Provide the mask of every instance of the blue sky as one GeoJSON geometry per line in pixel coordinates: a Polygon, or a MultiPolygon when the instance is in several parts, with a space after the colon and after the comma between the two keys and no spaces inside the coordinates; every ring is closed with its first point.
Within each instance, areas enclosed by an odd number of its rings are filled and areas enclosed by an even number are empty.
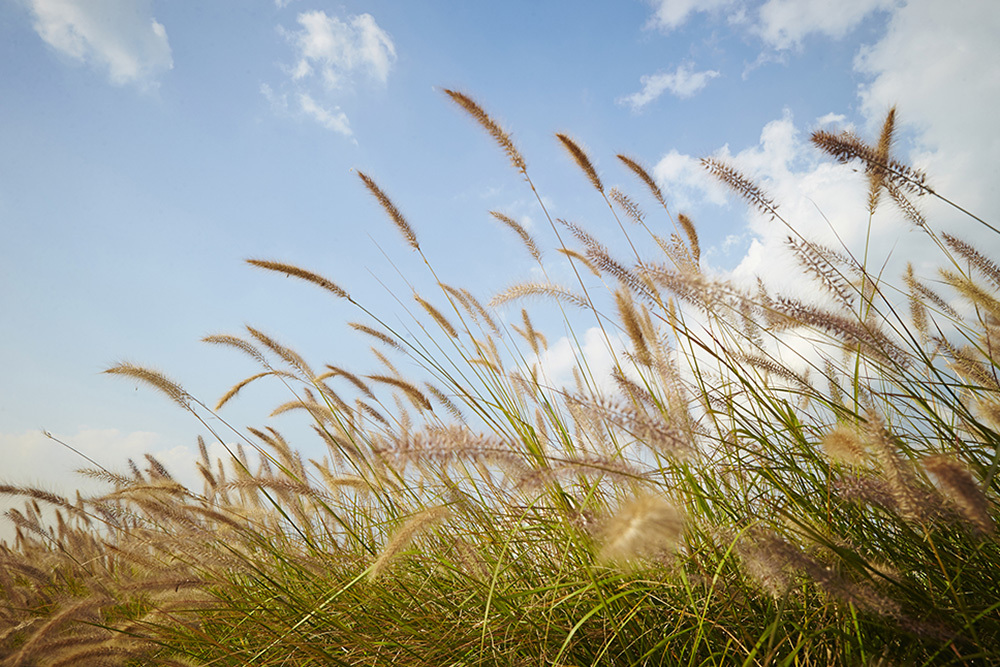
{"type": "MultiPolygon", "coordinates": [[[[855,248],[864,234],[863,185],[849,167],[832,165],[808,146],[808,134],[819,125],[873,134],[889,106],[899,105],[898,154],[927,169],[936,187],[991,220],[1000,219],[995,111],[1000,100],[1000,8],[990,0],[843,0],[834,12],[827,0],[667,0],[624,2],[326,2],[322,0],[250,0],[189,3],[134,0],[9,0],[0,4],[0,439],[6,479],[63,489],[82,462],[38,433],[45,428],[112,468],[147,450],[182,468],[193,452],[199,425],[154,392],[99,372],[123,358],[162,369],[208,404],[255,369],[235,353],[199,343],[201,336],[256,325],[313,359],[372,373],[368,342],[344,325],[359,314],[312,288],[253,270],[241,261],[252,256],[288,261],[325,274],[388,318],[401,310],[393,295],[411,305],[405,276],[427,287],[420,265],[364,189],[353,170],[370,172],[405,212],[431,261],[447,280],[466,286],[483,299],[531,271],[531,259],[487,214],[497,208],[521,220],[549,247],[552,240],[526,187],[490,140],[442,95],[442,86],[471,93],[511,131],[553,213],[611,236],[606,210],[555,140],[554,132],[568,132],[586,146],[606,181],[641,192],[613,156],[624,151],[653,168],[672,206],[696,220],[709,269],[781,281],[780,230],[746,211],[698,169],[697,157],[728,156],[761,181],[806,232],[830,236],[822,212],[855,248]]],[[[283,395],[255,389],[222,413],[235,424],[286,427],[291,417],[265,417],[283,395]]],[[[888,212],[874,234],[894,255],[923,266],[921,235],[888,212]]],[[[996,248],[995,239],[928,203],[932,223],[996,248]]]]}

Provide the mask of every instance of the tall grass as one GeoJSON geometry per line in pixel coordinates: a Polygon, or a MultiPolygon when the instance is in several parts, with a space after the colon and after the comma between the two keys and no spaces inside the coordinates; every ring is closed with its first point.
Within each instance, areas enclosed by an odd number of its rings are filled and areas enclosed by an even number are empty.
{"type": "Polygon", "coordinates": [[[799,234],[766,192],[732,165],[710,158],[705,168],[789,232],[788,248],[819,297],[808,303],[703,271],[696,226],[677,212],[639,160],[618,155],[639,190],[607,189],[584,149],[569,135],[556,135],[618,228],[630,256],[621,258],[580,225],[550,217],[526,161],[505,129],[463,92],[445,91],[496,142],[546,214],[545,244],[509,215],[492,212],[521,241],[539,269],[487,301],[443,281],[420,247],[418,232],[379,183],[359,171],[363,184],[425,265],[438,291],[416,295],[408,327],[355,301],[340,284],[282,259],[248,259],[256,269],[298,278],[357,308],[355,330],[372,341],[377,372],[333,364],[318,367],[258,328],[205,340],[243,352],[255,368],[210,408],[160,372],[123,363],[107,371],[153,386],[191,413],[230,456],[212,461],[200,436],[202,490],[186,489],[153,457],[122,475],[98,468],[83,471],[108,483],[106,495],[69,499],[28,487],[0,486],[0,492],[25,497],[25,511],[10,510],[17,540],[0,550],[0,649],[5,665],[160,664],[167,665],[641,665],[984,664],[1000,662],[1000,552],[996,530],[1000,428],[1000,267],[968,241],[935,232],[914,201],[938,196],[924,175],[890,155],[894,111],[873,144],[849,134],[815,133],[813,143],[839,161],[859,163],[869,184],[868,210],[895,205],[940,253],[940,272],[922,277],[912,267],[894,284],[842,248],[829,248],[799,234]],[[229,428],[223,406],[255,382],[278,382],[289,396],[273,413],[302,412],[327,450],[323,459],[306,459],[274,428],[229,428]],[[611,367],[578,353],[571,386],[560,386],[542,360],[553,336],[564,332],[579,345],[588,330],[598,331],[611,367]],[[565,331],[548,331],[533,318],[542,309],[561,318],[565,331]]]}

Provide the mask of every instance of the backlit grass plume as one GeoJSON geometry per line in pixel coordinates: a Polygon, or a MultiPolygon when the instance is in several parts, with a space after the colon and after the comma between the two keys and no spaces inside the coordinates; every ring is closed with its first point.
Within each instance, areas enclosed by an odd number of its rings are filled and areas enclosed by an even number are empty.
{"type": "MultiPolygon", "coordinates": [[[[13,538],[0,547],[0,665],[114,665],[404,665],[972,665],[1000,663],[998,496],[1000,269],[987,250],[996,239],[939,233],[914,203],[919,195],[938,197],[923,174],[893,156],[894,110],[872,143],[851,134],[815,133],[812,141],[838,161],[861,163],[873,225],[889,199],[915,224],[940,268],[913,261],[899,278],[883,267],[888,248],[869,247],[860,262],[847,248],[823,246],[799,234],[792,218],[784,252],[814,300],[797,299],[760,279],[753,290],[703,261],[716,250],[685,214],[671,213],[672,195],[637,158],[618,155],[619,176],[638,187],[608,187],[578,143],[562,133],[557,139],[605,202],[577,221],[554,217],[511,137],[472,97],[444,91],[491,136],[513,167],[513,187],[522,187],[551,225],[530,232],[510,215],[488,212],[516,234],[530,256],[515,259],[475,246],[476,263],[514,273],[492,300],[461,284],[462,273],[425,255],[411,226],[380,184],[358,171],[363,186],[421,260],[412,276],[396,265],[376,278],[395,295],[400,313],[366,304],[329,279],[290,262],[250,258],[250,266],[312,284],[362,312],[330,325],[371,346],[365,354],[304,355],[260,326],[206,336],[204,342],[239,351],[248,366],[211,409],[162,372],[127,362],[106,372],[157,390],[194,417],[197,489],[152,454],[105,468],[90,459],[82,475],[105,489],[72,495],[0,480],[13,538]],[[230,413],[250,385],[274,405],[253,424],[236,424],[230,413]]],[[[777,203],[733,165],[710,157],[702,164],[761,213],[777,218],[777,203]]],[[[330,312],[306,312],[310,324],[330,312]]]]}

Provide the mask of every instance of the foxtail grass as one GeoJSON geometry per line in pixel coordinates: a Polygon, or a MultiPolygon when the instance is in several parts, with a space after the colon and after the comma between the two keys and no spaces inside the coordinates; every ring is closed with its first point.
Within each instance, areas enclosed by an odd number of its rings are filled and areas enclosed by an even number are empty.
{"type": "Polygon", "coordinates": [[[0,494],[24,503],[7,511],[15,537],[0,549],[0,665],[567,665],[988,664],[1000,662],[1000,544],[998,540],[1000,269],[980,243],[936,231],[910,197],[945,197],[893,153],[894,110],[872,143],[852,134],[814,133],[812,143],[840,162],[861,162],[873,221],[894,201],[941,258],[936,272],[910,265],[896,283],[883,273],[874,248],[857,261],[848,248],[829,248],[801,235],[765,191],[734,164],[708,157],[704,167],[760,213],[790,226],[786,249],[818,298],[800,301],[761,281],[754,290],[707,265],[708,244],[687,215],[670,210],[668,195],[638,158],[617,155],[622,177],[638,182],[638,193],[598,173],[591,158],[568,133],[554,138],[590,184],[596,218],[579,222],[554,219],[510,133],[468,94],[443,91],[498,146],[550,225],[532,232],[504,213],[489,214],[517,234],[534,264],[490,300],[447,280],[448,267],[433,266],[400,208],[365,171],[357,175],[427,273],[405,280],[418,306],[397,315],[352,299],[345,276],[333,280],[293,263],[251,258],[253,267],[313,284],[353,310],[344,333],[372,343],[370,359],[311,360],[256,326],[204,340],[242,352],[251,368],[210,408],[162,373],[131,362],[114,365],[107,372],[154,389],[197,418],[200,490],[189,489],[154,456],[105,470],[92,461],[83,474],[109,487],[101,493],[73,498],[21,484],[0,484],[0,494]],[[279,391],[272,416],[309,423],[316,441],[296,442],[273,425],[230,426],[225,413],[250,383],[279,391]],[[572,381],[549,362],[568,348],[572,381]],[[592,231],[603,224],[626,238],[605,240],[592,231]],[[206,440],[227,452],[212,459],[206,440]]]}

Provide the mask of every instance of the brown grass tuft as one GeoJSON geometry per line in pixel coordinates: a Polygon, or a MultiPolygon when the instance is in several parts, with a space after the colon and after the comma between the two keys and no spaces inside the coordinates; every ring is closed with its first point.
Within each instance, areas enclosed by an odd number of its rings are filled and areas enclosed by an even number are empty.
{"type": "Polygon", "coordinates": [[[675,550],[684,530],[684,519],[680,510],[663,497],[652,495],[640,495],[621,505],[615,515],[608,520],[601,531],[602,546],[598,557],[601,562],[627,567],[639,560],[654,558],[675,550]]]}
{"type": "Polygon", "coordinates": [[[734,167],[717,158],[702,158],[701,163],[715,178],[725,184],[759,210],[773,218],[777,217],[777,206],[771,198],[757,185],[734,167]]]}
{"type": "Polygon", "coordinates": [[[312,370],[302,357],[288,347],[281,344],[271,337],[250,325],[246,325],[246,329],[251,335],[255,339],[275,354],[303,376],[307,380],[315,376],[312,370]]]}
{"type": "Polygon", "coordinates": [[[431,304],[417,294],[414,294],[414,298],[421,306],[435,321],[442,330],[449,336],[456,339],[458,338],[458,334],[453,326],[441,312],[431,304]]]}
{"type": "Polygon", "coordinates": [[[615,293],[616,304],[621,322],[633,345],[636,362],[646,366],[652,366],[653,359],[631,297],[629,291],[619,288],[615,293]]]}
{"type": "Polygon", "coordinates": [[[1000,266],[985,256],[973,247],[970,243],[946,233],[942,233],[942,237],[947,245],[957,254],[967,261],[972,266],[977,269],[992,282],[997,289],[1000,289],[1000,266]]]}
{"type": "Polygon", "coordinates": [[[348,325],[357,331],[376,339],[394,349],[402,350],[401,345],[390,335],[382,331],[361,323],[353,322],[349,322],[348,325]]]}
{"type": "Polygon", "coordinates": [[[564,133],[557,133],[556,136],[564,147],[570,154],[573,159],[576,163],[584,172],[591,184],[600,192],[604,193],[604,186],[593,165],[586,153],[574,140],[564,133]]]}
{"type": "Polygon", "coordinates": [[[812,133],[811,140],[815,146],[833,157],[842,164],[846,164],[856,159],[865,163],[866,171],[880,170],[884,182],[891,182],[903,190],[917,195],[934,194],[934,190],[928,185],[926,175],[922,172],[891,158],[887,160],[880,156],[877,149],[869,145],[850,132],[844,132],[837,134],[822,130],[812,133]]]}
{"type": "Polygon", "coordinates": [[[494,308],[512,301],[526,298],[544,296],[582,308],[590,307],[585,298],[563,287],[548,283],[525,282],[511,286],[492,298],[488,305],[494,308]]]}
{"type": "Polygon", "coordinates": [[[940,487],[955,505],[962,517],[982,533],[992,535],[995,531],[995,524],[989,512],[990,502],[987,498],[969,470],[957,461],[947,456],[939,455],[923,459],[923,467],[936,478],[940,487]]]}
{"type": "Polygon", "coordinates": [[[681,213],[677,215],[677,221],[687,236],[691,253],[696,264],[700,259],[700,247],[699,240],[696,229],[693,223],[687,215],[681,213]]]}
{"type": "Polygon", "coordinates": [[[190,409],[189,401],[191,397],[179,384],[171,380],[159,371],[136,365],[129,362],[122,362],[104,371],[103,373],[123,376],[146,384],[162,392],[185,409],[190,409]]]}
{"type": "Polygon", "coordinates": [[[445,506],[439,506],[426,509],[414,515],[399,528],[378,556],[369,571],[368,580],[375,580],[385,573],[393,560],[417,535],[446,519],[450,514],[449,508],[445,506]]]}
{"type": "Polygon", "coordinates": [[[383,375],[368,375],[368,379],[395,387],[403,391],[415,408],[426,410],[433,410],[430,402],[422,392],[414,385],[402,379],[383,375]]]}
{"type": "Polygon", "coordinates": [[[666,202],[661,190],[647,170],[637,161],[623,154],[617,154],[618,159],[640,179],[648,188],[656,200],[666,209],[666,202]]]}
{"type": "Polygon", "coordinates": [[[607,192],[611,200],[616,203],[626,216],[635,224],[643,224],[645,215],[637,203],[616,187],[607,192]]]}
{"type": "Polygon", "coordinates": [[[513,166],[523,175],[526,171],[526,162],[514,144],[509,134],[484,111],[481,106],[465,94],[454,90],[444,89],[445,93],[457,104],[462,108],[490,134],[507,155],[513,166]]]}
{"type": "Polygon", "coordinates": [[[317,274],[293,265],[268,260],[254,259],[247,259],[246,262],[251,265],[263,269],[286,274],[316,285],[340,298],[351,300],[347,292],[331,281],[317,274]]]}
{"type": "Polygon", "coordinates": [[[379,187],[371,177],[359,170],[357,173],[369,191],[376,199],[385,211],[401,233],[409,245],[415,250],[421,250],[416,236],[412,228],[399,210],[391,200],[379,187]]]}
{"type": "Polygon", "coordinates": [[[865,444],[856,427],[841,423],[836,426],[822,437],[821,444],[828,456],[834,460],[856,465],[864,462],[866,458],[865,444]]]}
{"type": "Polygon", "coordinates": [[[541,253],[536,243],[524,227],[512,218],[502,213],[495,211],[491,211],[490,215],[506,225],[516,233],[522,241],[528,251],[536,261],[541,261],[541,253]]]}

